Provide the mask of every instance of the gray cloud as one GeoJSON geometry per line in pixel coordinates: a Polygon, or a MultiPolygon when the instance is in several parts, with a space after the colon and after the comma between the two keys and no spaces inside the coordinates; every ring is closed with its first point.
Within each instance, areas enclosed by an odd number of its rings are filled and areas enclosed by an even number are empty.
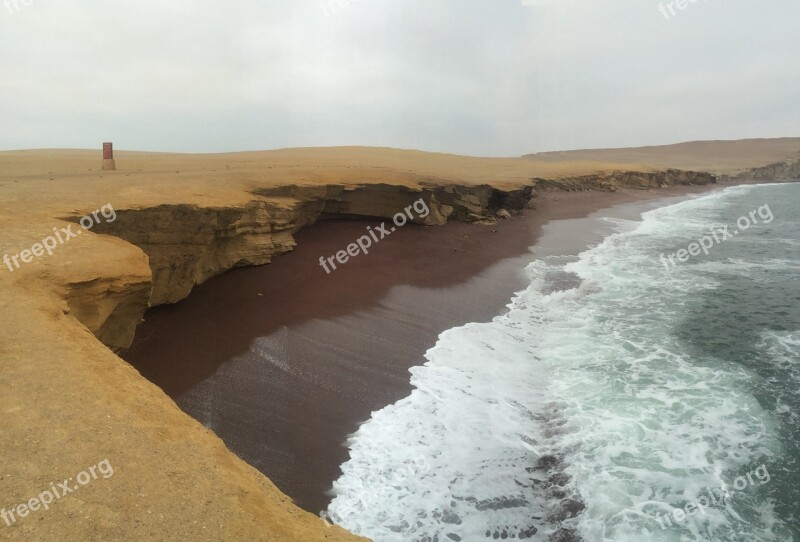
{"type": "Polygon", "coordinates": [[[514,0],[353,0],[344,6],[312,0],[240,0],[228,3],[207,0],[129,1],[16,0],[0,1],[0,114],[5,128],[0,134],[0,148],[95,147],[104,139],[113,139],[118,148],[200,152],[326,145],[381,145],[481,155],[515,155],[542,150],[658,144],[685,140],[800,135],[800,64],[796,61],[800,48],[800,5],[794,0],[772,0],[767,3],[739,0],[700,0],[666,20],[656,0],[617,0],[613,2],[578,0],[514,0]]]}

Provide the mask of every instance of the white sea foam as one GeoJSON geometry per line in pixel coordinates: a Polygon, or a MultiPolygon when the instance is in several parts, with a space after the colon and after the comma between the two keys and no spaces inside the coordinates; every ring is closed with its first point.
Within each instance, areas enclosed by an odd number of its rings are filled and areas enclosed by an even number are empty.
{"type": "MultiPolygon", "coordinates": [[[[755,459],[776,456],[781,444],[774,439],[774,417],[749,393],[754,374],[738,365],[693,356],[670,330],[687,302],[685,294],[717,288],[717,279],[707,273],[671,273],[665,270],[655,255],[666,239],[708,229],[709,220],[746,186],[645,213],[641,223],[619,222],[621,231],[574,259],[550,258],[529,265],[530,287],[516,296],[508,313],[486,324],[473,324],[443,332],[424,366],[412,369],[412,395],[376,413],[350,439],[351,456],[334,488],[336,495],[328,511],[340,525],[379,542],[421,540],[544,539],[558,529],[572,529],[586,540],[691,540],[701,536],[733,536],[736,510],[715,509],[686,523],[682,530],[661,530],[656,517],[697,498],[706,489],[724,486],[728,473],[752,467],[755,459]],[[425,471],[414,471],[411,466],[420,456],[425,458],[425,471]],[[399,470],[411,476],[391,476],[399,470]]],[[[751,521],[746,540],[774,540],[779,524],[769,501],[752,499],[741,504],[751,521]]]]}

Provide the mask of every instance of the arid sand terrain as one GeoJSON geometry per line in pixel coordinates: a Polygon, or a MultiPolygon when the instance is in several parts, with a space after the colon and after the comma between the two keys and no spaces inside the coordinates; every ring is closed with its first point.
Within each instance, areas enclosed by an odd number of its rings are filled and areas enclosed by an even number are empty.
{"type": "Polygon", "coordinates": [[[479,158],[379,148],[290,149],[274,151],[199,155],[117,152],[117,171],[102,171],[100,151],[44,150],[0,152],[0,256],[16,256],[21,265],[1,263],[0,274],[0,453],[4,459],[0,478],[0,509],[11,510],[67,479],[106,459],[114,467],[114,476],[97,479],[58,500],[47,510],[32,511],[9,526],[0,519],[0,540],[354,540],[359,539],[299,509],[264,476],[231,453],[215,435],[177,408],[170,398],[113,353],[129,345],[147,307],[184,300],[194,286],[233,267],[264,264],[295,247],[294,233],[324,216],[391,217],[418,198],[424,198],[432,211],[421,223],[440,226],[450,220],[491,223],[498,211],[516,212],[526,208],[539,190],[652,189],[679,184],[707,184],[719,177],[766,180],[800,175],[799,139],[705,142],[663,148],[549,153],[521,158],[479,158]],[[64,229],[76,234],[39,257],[42,241],[64,229]],[[114,221],[100,213],[90,232],[79,226],[79,219],[110,204],[114,221]]]}
{"type": "Polygon", "coordinates": [[[761,168],[773,164],[782,164],[797,158],[797,150],[800,145],[800,138],[780,138],[778,139],[752,139],[733,141],[699,141],[660,146],[617,149],[603,149],[548,152],[528,155],[525,157],[537,161],[556,163],[579,160],[617,162],[645,165],[656,168],[674,168],[678,169],[706,171],[722,175],[731,175],[757,167],[761,168]]]}

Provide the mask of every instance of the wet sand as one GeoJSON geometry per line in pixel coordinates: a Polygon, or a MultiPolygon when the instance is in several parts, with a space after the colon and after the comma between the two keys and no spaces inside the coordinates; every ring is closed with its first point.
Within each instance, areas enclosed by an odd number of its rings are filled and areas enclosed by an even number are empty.
{"type": "MultiPolygon", "coordinates": [[[[349,455],[344,442],[370,414],[410,394],[408,368],[425,363],[424,354],[442,331],[465,323],[487,321],[504,311],[514,292],[526,286],[523,268],[537,255],[530,250],[547,221],[580,218],[602,208],[708,190],[715,187],[680,187],[657,191],[546,193],[537,198],[537,208],[492,227],[455,223],[440,227],[405,226],[371,248],[370,255],[356,257],[329,275],[319,266],[319,257],[333,255],[380,222],[364,221],[323,221],[297,234],[298,248],[267,266],[235,270],[196,288],[190,297],[179,304],[152,309],[139,329],[134,345],[121,356],[168,393],[181,408],[217,433],[231,450],[264,473],[302,508],[316,513],[328,507],[327,493],[349,455]]],[[[578,221],[562,229],[554,244],[541,250],[572,252],[603,232],[580,231],[589,223],[578,221]]]]}

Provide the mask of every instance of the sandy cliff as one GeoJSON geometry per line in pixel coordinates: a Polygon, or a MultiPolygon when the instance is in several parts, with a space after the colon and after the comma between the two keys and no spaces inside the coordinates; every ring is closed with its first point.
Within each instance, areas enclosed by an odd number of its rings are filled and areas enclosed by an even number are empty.
{"type": "Polygon", "coordinates": [[[623,187],[645,189],[684,184],[705,184],[717,182],[713,175],[691,172],[621,172],[555,180],[530,180],[514,190],[494,188],[490,185],[433,185],[413,187],[387,184],[302,186],[294,185],[254,189],[249,202],[224,206],[200,206],[188,204],[168,204],[151,207],[119,209],[114,222],[98,224],[92,232],[122,239],[141,249],[147,257],[152,275],[103,276],[89,281],[70,282],[67,298],[75,316],[109,347],[126,347],[132,341],[136,326],[147,307],[177,302],[188,296],[194,286],[234,267],[267,264],[275,256],[292,250],[295,244],[293,235],[304,226],[328,217],[373,217],[389,219],[421,198],[430,212],[426,217],[411,220],[422,225],[442,225],[451,220],[491,224],[500,211],[515,212],[526,208],[537,189],[582,189],[615,190],[623,187]],[[120,289],[120,281],[128,285],[120,289]]]}
{"type": "MultiPolygon", "coordinates": [[[[304,226],[330,216],[389,218],[421,197],[432,211],[420,224],[439,225],[451,220],[490,222],[501,208],[514,212],[525,207],[538,190],[643,188],[715,182],[708,173],[660,169],[643,164],[573,160],[485,159],[387,149],[340,148],[206,155],[117,153],[117,172],[101,171],[98,153],[87,151],[27,151],[0,153],[0,251],[17,256],[59,228],[81,229],[78,220],[110,203],[116,219],[105,220],[19,268],[0,267],[0,414],[3,507],[10,508],[39,494],[52,482],[64,480],[106,458],[116,468],[113,478],[98,480],[68,496],[45,512],[39,511],[9,527],[0,522],[0,539],[48,539],[349,540],[353,537],[294,507],[266,478],[228,452],[220,440],[182,412],[161,392],[108,350],[128,345],[147,307],[184,299],[195,285],[236,266],[263,264],[294,247],[294,233],[304,226]]],[[[747,165],[765,176],[786,172],[760,155],[747,165]]]]}

